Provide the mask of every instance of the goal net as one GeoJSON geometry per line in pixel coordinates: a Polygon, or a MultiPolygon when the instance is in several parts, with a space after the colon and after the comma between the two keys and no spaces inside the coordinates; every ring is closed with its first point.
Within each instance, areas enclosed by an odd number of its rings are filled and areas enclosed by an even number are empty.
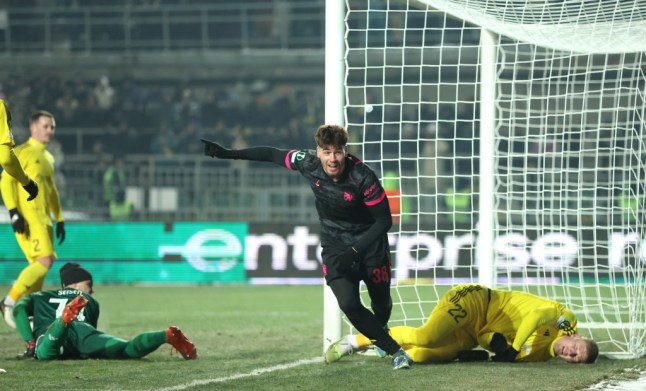
{"type": "MultiPolygon", "coordinates": [[[[393,289],[394,308],[390,325],[421,326],[441,295],[453,284],[479,281],[493,287],[532,292],[564,303],[578,315],[580,333],[599,342],[602,355],[642,357],[646,352],[645,209],[646,176],[645,99],[646,4],[638,1],[536,1],[501,0],[347,1],[345,13],[344,116],[352,141],[350,148],[379,173],[393,201],[396,222],[390,234],[395,263],[393,289]]],[[[357,332],[344,320],[341,334],[357,332]]]]}

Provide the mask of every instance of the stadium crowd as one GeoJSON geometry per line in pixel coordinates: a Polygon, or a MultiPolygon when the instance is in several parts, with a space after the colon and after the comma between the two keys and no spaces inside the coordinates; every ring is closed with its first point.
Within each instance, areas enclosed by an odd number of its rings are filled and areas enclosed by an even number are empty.
{"type": "MultiPolygon", "coordinates": [[[[241,81],[224,85],[213,83],[176,84],[164,81],[154,82],[126,78],[114,80],[104,75],[96,79],[75,78],[66,80],[52,75],[27,76],[14,74],[1,85],[0,95],[10,105],[14,118],[25,118],[34,110],[44,107],[56,114],[59,131],[56,138],[61,145],[65,154],[86,153],[129,154],[156,154],[168,156],[186,153],[197,153],[200,147],[196,141],[205,134],[216,136],[225,144],[243,146],[251,137],[255,141],[284,147],[307,146],[311,144],[310,130],[323,121],[323,92],[320,86],[271,83],[260,80],[247,82],[241,81]]],[[[22,139],[25,124],[16,122],[14,126],[17,139],[22,139]]]]}

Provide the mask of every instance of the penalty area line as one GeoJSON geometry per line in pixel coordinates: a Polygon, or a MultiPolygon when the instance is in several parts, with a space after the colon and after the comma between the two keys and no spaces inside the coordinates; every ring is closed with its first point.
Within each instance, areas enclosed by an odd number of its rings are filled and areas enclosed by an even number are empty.
{"type": "Polygon", "coordinates": [[[277,371],[289,369],[303,365],[323,362],[322,356],[309,359],[303,359],[290,363],[252,370],[251,372],[232,375],[218,378],[198,380],[191,381],[191,382],[170,387],[158,389],[155,390],[159,391],[177,391],[189,389],[195,387],[217,383],[221,383],[244,378],[263,375],[263,374],[277,371]]]}

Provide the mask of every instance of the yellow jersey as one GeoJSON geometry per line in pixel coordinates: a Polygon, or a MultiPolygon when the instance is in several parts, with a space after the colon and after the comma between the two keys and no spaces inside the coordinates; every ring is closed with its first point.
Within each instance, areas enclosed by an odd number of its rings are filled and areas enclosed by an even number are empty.
{"type": "Polygon", "coordinates": [[[58,192],[54,182],[54,156],[45,149],[46,145],[31,138],[26,142],[15,148],[15,152],[28,176],[35,179],[39,186],[39,195],[33,201],[27,201],[27,192],[21,187],[16,186],[16,181],[12,176],[3,174],[0,180],[0,189],[5,206],[10,210],[16,207],[31,225],[37,221],[45,225],[52,226],[51,214],[57,222],[63,221],[62,210],[58,192]]]}

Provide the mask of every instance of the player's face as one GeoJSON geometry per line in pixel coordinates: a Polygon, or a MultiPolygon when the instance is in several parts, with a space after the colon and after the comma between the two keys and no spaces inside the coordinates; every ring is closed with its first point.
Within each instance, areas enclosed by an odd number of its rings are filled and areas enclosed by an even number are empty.
{"type": "Polygon", "coordinates": [[[586,362],[589,354],[588,351],[588,344],[576,334],[571,336],[565,336],[559,339],[554,345],[554,349],[556,356],[561,358],[568,362],[575,363],[581,363],[586,362]]]}
{"type": "Polygon", "coordinates": [[[346,148],[345,146],[341,147],[328,145],[330,146],[317,147],[317,156],[321,161],[322,166],[326,174],[334,181],[339,180],[344,170],[345,166],[346,148]]]}
{"type": "Polygon", "coordinates": [[[36,122],[32,123],[30,127],[31,133],[32,138],[44,144],[48,144],[53,137],[55,130],[55,121],[51,118],[47,116],[41,116],[36,122]]]}

